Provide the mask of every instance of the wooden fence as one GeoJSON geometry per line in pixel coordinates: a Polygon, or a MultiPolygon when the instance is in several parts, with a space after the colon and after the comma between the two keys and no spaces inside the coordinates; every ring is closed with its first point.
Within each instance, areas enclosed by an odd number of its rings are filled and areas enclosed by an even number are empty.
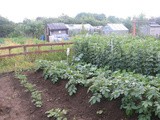
{"type": "Polygon", "coordinates": [[[38,44],[22,45],[10,46],[4,47],[0,47],[0,58],[9,57],[11,57],[19,55],[35,54],[47,53],[52,52],[62,52],[66,50],[66,49],[63,48],[63,46],[70,45],[74,43],[72,42],[68,42],[64,43],[54,43],[38,44]],[[16,48],[21,48],[22,50],[22,51],[14,53],[12,53],[13,48],[14,49],[18,49],[16,48]],[[46,46],[50,47],[50,50],[41,50],[41,47],[45,47],[46,46]],[[54,49],[53,50],[54,46],[62,46],[62,49],[54,49]],[[29,51],[28,48],[36,48],[36,50],[34,51],[29,51]],[[6,51],[7,49],[8,53],[6,55],[6,51]],[[5,51],[5,54],[3,54],[3,51],[5,51]]]}

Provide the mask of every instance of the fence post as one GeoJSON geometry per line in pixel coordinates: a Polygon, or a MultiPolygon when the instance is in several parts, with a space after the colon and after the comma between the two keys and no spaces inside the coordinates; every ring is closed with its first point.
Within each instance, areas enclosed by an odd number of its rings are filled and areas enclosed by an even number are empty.
{"type": "Polygon", "coordinates": [[[11,48],[9,48],[9,54],[11,54],[11,48]]]}
{"type": "Polygon", "coordinates": [[[40,45],[38,45],[38,51],[40,51],[40,45]]]}
{"type": "Polygon", "coordinates": [[[26,46],[23,46],[24,51],[24,55],[26,55],[27,51],[26,46]]]}

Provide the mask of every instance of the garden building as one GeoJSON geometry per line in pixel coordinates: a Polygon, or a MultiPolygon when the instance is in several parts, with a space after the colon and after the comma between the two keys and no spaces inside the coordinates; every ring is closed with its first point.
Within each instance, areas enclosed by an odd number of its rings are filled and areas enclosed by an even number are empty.
{"type": "Polygon", "coordinates": [[[154,22],[152,22],[147,25],[143,25],[145,26],[140,27],[140,34],[145,35],[150,35],[155,37],[158,38],[160,37],[160,25],[154,22]]]}
{"type": "Polygon", "coordinates": [[[115,33],[116,34],[127,34],[129,30],[122,24],[108,24],[102,28],[103,33],[106,34],[111,34],[115,33]]]}
{"type": "Polygon", "coordinates": [[[64,23],[53,23],[51,24],[47,24],[45,30],[45,36],[47,41],[51,41],[59,39],[62,39],[68,36],[68,29],[64,23]]]}

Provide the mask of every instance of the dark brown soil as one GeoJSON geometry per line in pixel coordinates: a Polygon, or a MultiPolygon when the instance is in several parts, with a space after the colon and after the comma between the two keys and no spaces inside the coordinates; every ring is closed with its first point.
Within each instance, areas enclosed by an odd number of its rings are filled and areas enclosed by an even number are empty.
{"type": "Polygon", "coordinates": [[[48,118],[47,119],[45,112],[53,108],[60,108],[68,110],[68,112],[67,116],[68,120],[137,120],[137,117],[132,116],[132,118],[127,118],[125,115],[124,111],[120,110],[120,100],[112,101],[112,102],[105,100],[104,100],[100,103],[94,105],[90,105],[90,103],[88,102],[91,95],[90,93],[87,93],[87,89],[79,86],[78,89],[77,94],[73,95],[74,96],[69,96],[67,91],[65,88],[66,81],[64,80],[63,80],[56,84],[52,84],[49,80],[44,80],[41,72],[37,73],[31,72],[27,72],[25,73],[28,77],[28,81],[34,84],[36,84],[36,88],[42,93],[43,105],[41,108],[36,108],[31,101],[31,98],[30,93],[26,92],[25,91],[24,87],[20,86],[18,79],[14,79],[14,73],[2,74],[0,76],[0,120],[52,120],[48,118]],[[95,113],[100,110],[103,110],[103,113],[100,115],[95,113]]]}

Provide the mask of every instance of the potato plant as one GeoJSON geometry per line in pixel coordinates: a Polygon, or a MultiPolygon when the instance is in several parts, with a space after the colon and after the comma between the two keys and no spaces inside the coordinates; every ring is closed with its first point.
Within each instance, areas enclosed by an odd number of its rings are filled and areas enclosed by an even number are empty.
{"type": "Polygon", "coordinates": [[[160,90],[159,85],[160,87],[160,82],[158,77],[148,76],[148,77],[138,74],[123,72],[122,72],[117,71],[112,73],[109,77],[105,77],[104,74],[102,74],[89,80],[87,81],[89,81],[91,85],[88,90],[92,92],[94,94],[93,95],[90,99],[91,104],[95,104],[96,102],[100,102],[102,98],[106,98],[107,100],[111,100],[119,98],[121,99],[121,108],[126,110],[126,114],[129,116],[133,115],[135,113],[139,114],[138,115],[138,120],[151,120],[151,117],[154,113],[154,115],[159,117],[160,119],[160,90]]]}
{"type": "Polygon", "coordinates": [[[17,74],[14,76],[18,79],[19,79],[21,85],[25,87],[27,92],[30,92],[31,94],[32,101],[36,107],[42,107],[43,103],[42,104],[42,99],[40,91],[36,90],[35,85],[32,84],[27,81],[27,77],[25,75],[21,74],[17,74]]]}
{"type": "Polygon", "coordinates": [[[93,65],[89,64],[79,63],[77,63],[70,65],[65,61],[59,61],[61,62],[53,61],[55,62],[48,61],[48,63],[44,60],[45,61],[41,60],[36,62],[36,70],[43,70],[43,75],[46,80],[49,80],[53,82],[54,83],[58,82],[60,80],[68,80],[68,81],[65,87],[66,87],[69,93],[69,95],[72,95],[76,93],[77,89],[77,85],[81,85],[84,86],[88,85],[85,83],[87,82],[86,79],[95,76],[97,76],[98,72],[96,72],[97,67],[93,65]],[[44,67],[45,66],[47,67],[44,67]]]}
{"type": "MultiPolygon", "coordinates": [[[[47,79],[53,81],[52,79],[60,80],[64,79],[68,81],[66,85],[67,90],[68,88],[69,95],[74,95],[77,91],[77,85],[80,85],[84,87],[88,87],[88,92],[90,92],[93,94],[89,101],[92,105],[98,102],[101,102],[101,99],[104,98],[107,100],[121,99],[121,109],[125,110],[127,115],[130,116],[134,115],[135,113],[138,114],[138,120],[151,120],[151,117],[154,115],[160,118],[160,79],[159,75],[155,76],[148,76],[140,74],[136,74],[132,72],[120,71],[121,70],[112,72],[108,67],[101,69],[103,68],[97,68],[95,65],[87,64],[79,62],[71,64],[66,63],[65,61],[57,62],[48,62],[47,66],[46,61],[44,61],[44,64],[48,67],[41,69],[46,72],[44,72],[44,78],[47,74],[47,79]],[[56,73],[56,76],[53,76],[53,73],[56,73]]],[[[41,61],[40,65],[44,66],[42,61],[41,61]]]]}
{"type": "Polygon", "coordinates": [[[67,114],[67,110],[58,108],[54,109],[52,109],[45,112],[45,115],[46,113],[48,118],[52,118],[52,117],[56,119],[57,120],[66,120],[68,119],[64,116],[67,114]]]}

